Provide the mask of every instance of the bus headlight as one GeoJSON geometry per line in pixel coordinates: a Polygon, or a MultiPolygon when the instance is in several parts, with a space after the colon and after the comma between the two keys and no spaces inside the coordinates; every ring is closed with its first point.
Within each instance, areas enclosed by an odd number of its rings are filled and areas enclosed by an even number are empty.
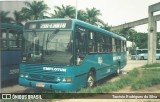
{"type": "Polygon", "coordinates": [[[28,78],[30,76],[26,75],[25,74],[25,78],[28,78]]]}
{"type": "Polygon", "coordinates": [[[61,81],[60,76],[59,78],[58,76],[56,80],[60,82],[61,81]]]}
{"type": "Polygon", "coordinates": [[[28,78],[29,76],[26,74],[20,74],[20,77],[24,78],[28,78]]]}
{"type": "Polygon", "coordinates": [[[19,74],[21,75],[19,76],[23,78],[24,76],[24,74],[19,74]]]}

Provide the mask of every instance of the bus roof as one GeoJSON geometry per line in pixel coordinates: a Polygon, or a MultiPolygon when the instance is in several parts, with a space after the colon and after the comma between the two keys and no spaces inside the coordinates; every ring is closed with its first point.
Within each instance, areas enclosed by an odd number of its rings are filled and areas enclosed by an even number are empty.
{"type": "Polygon", "coordinates": [[[48,19],[36,20],[27,22],[27,23],[31,23],[38,22],[43,21],[41,22],[49,21],[60,20],[58,21],[63,20],[67,20],[65,21],[69,20],[78,25],[78,24],[86,28],[93,29],[95,31],[103,33],[106,35],[108,35],[118,39],[125,40],[127,39],[119,35],[109,31],[103,29],[98,27],[85,22],[80,20],[75,19],[61,18],[55,18],[53,19],[48,19]]]}
{"type": "Polygon", "coordinates": [[[73,19],[73,21],[77,24],[79,24],[87,28],[89,28],[93,29],[98,32],[105,33],[105,34],[113,37],[116,38],[124,40],[125,40],[127,39],[121,36],[119,36],[119,35],[109,31],[103,29],[98,27],[85,22],[80,20],[73,19]]]}
{"type": "Polygon", "coordinates": [[[23,27],[15,24],[5,23],[0,23],[0,28],[1,28],[5,29],[3,28],[10,29],[19,30],[23,30],[23,27]]]}

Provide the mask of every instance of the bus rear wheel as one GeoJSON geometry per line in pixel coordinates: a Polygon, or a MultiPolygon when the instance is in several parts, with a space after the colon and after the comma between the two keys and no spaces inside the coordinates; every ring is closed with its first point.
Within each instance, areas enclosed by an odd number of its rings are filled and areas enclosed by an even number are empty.
{"type": "Polygon", "coordinates": [[[94,71],[90,71],[88,74],[87,81],[87,87],[93,87],[95,84],[95,76],[93,72],[94,71]]]}

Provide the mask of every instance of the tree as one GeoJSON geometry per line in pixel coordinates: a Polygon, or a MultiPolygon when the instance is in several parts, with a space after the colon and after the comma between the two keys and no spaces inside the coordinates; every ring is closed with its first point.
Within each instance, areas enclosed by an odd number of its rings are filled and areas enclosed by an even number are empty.
{"type": "Polygon", "coordinates": [[[136,44],[133,44],[137,42],[135,41],[136,39],[135,35],[138,33],[133,29],[129,28],[125,28],[123,29],[122,29],[118,31],[114,32],[126,38],[128,40],[126,41],[131,41],[132,42],[132,46],[133,47],[129,48],[129,52],[132,53],[133,53],[136,48],[136,45],[135,47],[136,44]]]}
{"type": "Polygon", "coordinates": [[[98,19],[98,15],[99,17],[101,15],[100,10],[95,9],[97,8],[88,9],[87,7],[86,12],[86,22],[91,23],[89,24],[97,25],[97,22],[100,22],[100,19],[98,19]]]}
{"type": "Polygon", "coordinates": [[[101,28],[109,31],[111,30],[111,26],[107,25],[109,24],[103,23],[105,24],[100,25],[101,28]]]}
{"type": "Polygon", "coordinates": [[[44,5],[44,1],[35,1],[31,2],[24,2],[26,6],[27,7],[23,7],[22,10],[23,16],[28,20],[33,20],[42,19],[43,18],[45,13],[47,13],[47,10],[50,9],[45,3],[44,5]]]}
{"type": "Polygon", "coordinates": [[[136,33],[135,36],[135,41],[136,47],[138,47],[140,49],[148,48],[148,34],[146,33],[136,33]]]}
{"type": "MultiPolygon", "coordinates": [[[[105,23],[97,17],[100,15],[101,15],[100,10],[95,9],[97,8],[88,9],[88,7],[85,11],[83,10],[78,10],[77,19],[82,20],[82,21],[90,23],[90,24],[102,27],[106,27],[105,23]]],[[[66,6],[62,5],[61,7],[57,6],[55,6],[55,9],[53,14],[52,15],[53,18],[75,18],[76,11],[75,7],[68,5],[66,6]]]]}
{"type": "Polygon", "coordinates": [[[157,32],[157,49],[160,49],[160,32],[157,32]]]}
{"type": "Polygon", "coordinates": [[[52,14],[52,17],[55,18],[75,18],[75,13],[76,11],[74,7],[69,5],[66,6],[66,8],[63,4],[61,7],[57,6],[55,6],[54,14],[52,14]]]}
{"type": "Polygon", "coordinates": [[[10,23],[14,20],[12,19],[14,18],[8,17],[9,11],[0,11],[0,18],[1,20],[0,21],[3,23],[10,23]]]}
{"type": "Polygon", "coordinates": [[[23,25],[22,22],[26,20],[25,19],[23,16],[21,11],[19,11],[19,12],[15,10],[13,14],[14,14],[14,20],[13,20],[15,24],[23,26],[21,25],[23,25]]]}
{"type": "Polygon", "coordinates": [[[116,32],[117,33],[122,36],[124,37],[129,41],[134,42],[135,40],[135,35],[137,32],[133,29],[129,28],[125,28],[123,29],[122,29],[116,32]]]}
{"type": "Polygon", "coordinates": [[[83,10],[78,10],[77,19],[84,21],[87,21],[87,15],[85,11],[83,10]]]}

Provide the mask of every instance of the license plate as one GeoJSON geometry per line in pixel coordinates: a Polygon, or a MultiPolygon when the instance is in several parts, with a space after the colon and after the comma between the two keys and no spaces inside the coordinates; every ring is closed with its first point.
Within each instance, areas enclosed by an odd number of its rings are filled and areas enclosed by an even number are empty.
{"type": "Polygon", "coordinates": [[[41,83],[37,83],[36,86],[36,87],[40,87],[44,88],[45,85],[41,83]]]}

